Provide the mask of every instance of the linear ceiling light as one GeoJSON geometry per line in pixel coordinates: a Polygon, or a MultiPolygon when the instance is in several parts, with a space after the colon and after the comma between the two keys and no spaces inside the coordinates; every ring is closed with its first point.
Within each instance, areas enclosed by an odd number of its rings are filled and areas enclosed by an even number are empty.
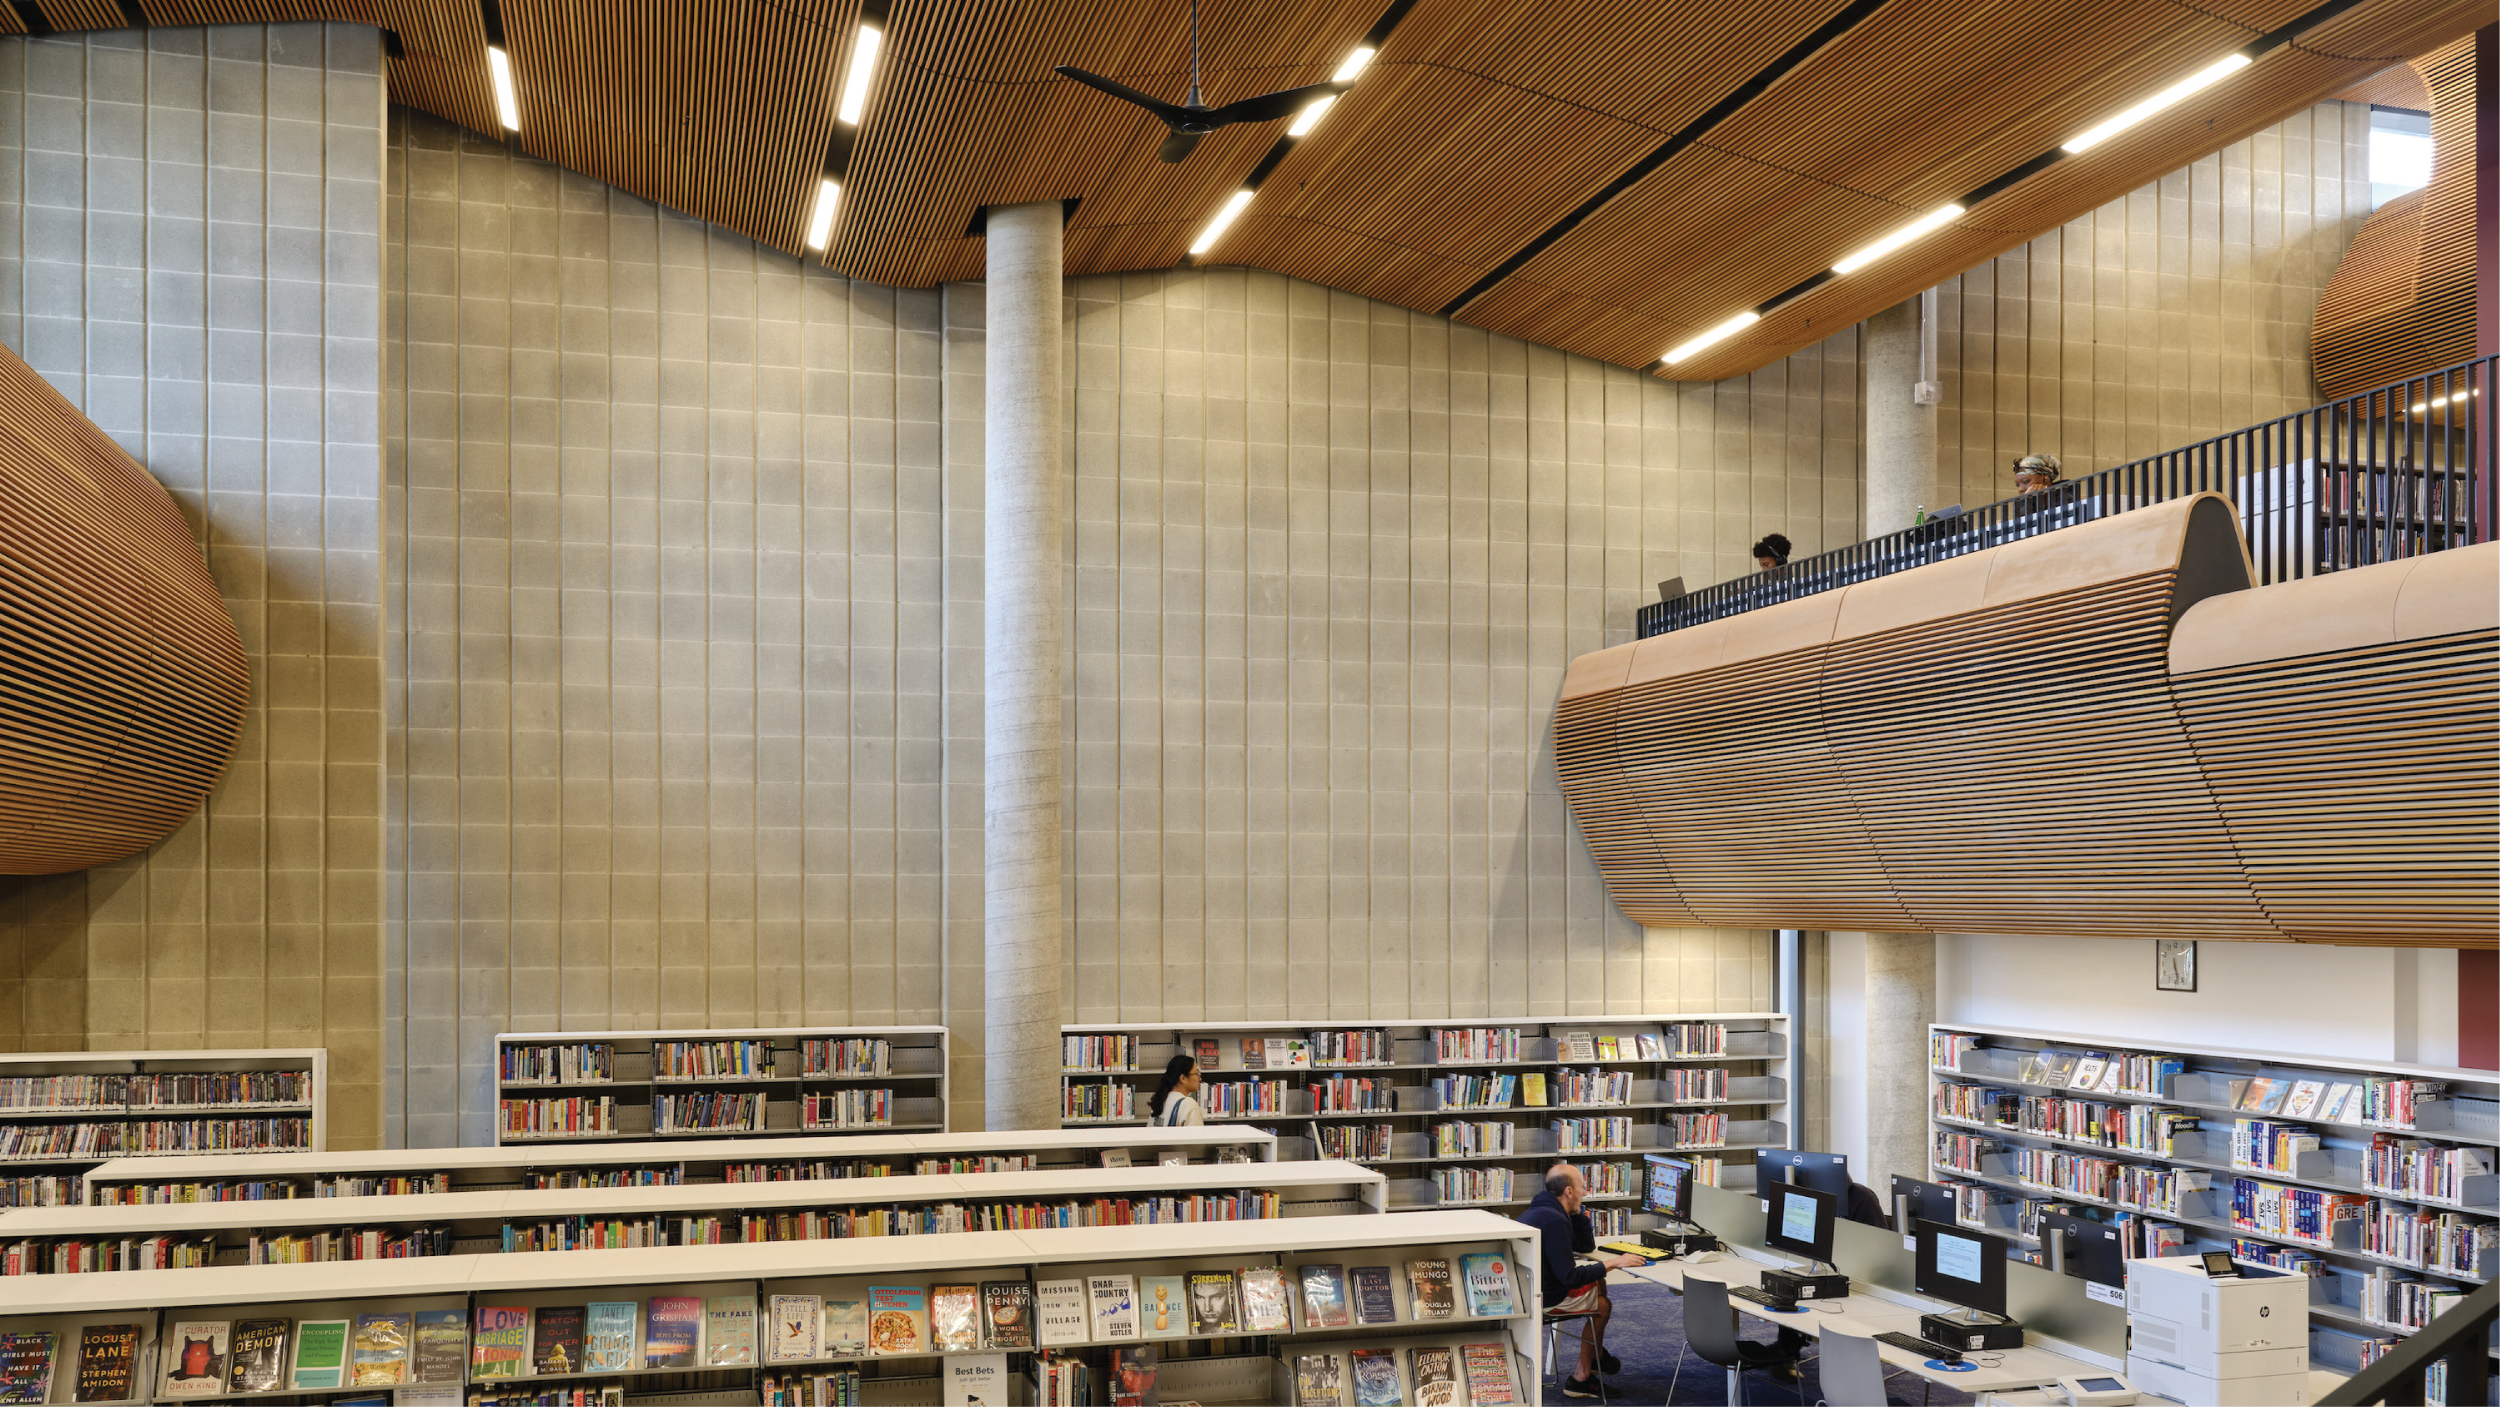
{"type": "Polygon", "coordinates": [[[1961,204],[1948,202],[1839,260],[1832,267],[1834,273],[1846,274],[1875,261],[1946,224],[1965,210],[1961,204]]]}
{"type": "Polygon", "coordinates": [[[2479,394],[2479,388],[2428,399],[2410,406],[2410,412],[2418,413],[2455,402],[2461,402],[2479,394]]]}
{"type": "Polygon", "coordinates": [[[1753,310],[1746,310],[1666,353],[1661,360],[1671,365],[1721,341],[1759,320],[1760,314],[1753,310]]]}
{"type": "Polygon", "coordinates": [[[881,41],[881,32],[875,25],[863,24],[858,29],[850,64],[836,114],[844,125],[857,125],[861,119],[870,89],[881,41]]]}
{"type": "Polygon", "coordinates": [[[2249,65],[2253,60],[2244,53],[2233,53],[2200,71],[2063,143],[2063,149],[2070,154],[2079,154],[2120,132],[2156,114],[2249,65]]]}
{"type": "MultiPolygon", "coordinates": [[[[1288,130],[1287,136],[1299,138],[1311,131],[1337,98],[1332,94],[1319,99],[1304,108],[1288,130]]],[[[1368,46],[1357,46],[1332,76],[1331,82],[1345,84],[1355,80],[1377,51],[1368,46]]]]}
{"type": "Polygon", "coordinates": [[[1188,252],[1193,255],[1203,253],[1211,247],[1251,201],[1254,192],[1246,188],[1237,190],[1231,195],[1190,246],[1188,252]]]}
{"type": "Polygon", "coordinates": [[[509,56],[501,45],[489,44],[487,48],[491,84],[500,123],[506,130],[517,131],[520,125],[517,97],[509,56]]]}
{"type": "Polygon", "coordinates": [[[827,247],[840,195],[840,184],[830,176],[822,178],[811,215],[806,236],[806,246],[809,250],[822,253],[827,247]]]}

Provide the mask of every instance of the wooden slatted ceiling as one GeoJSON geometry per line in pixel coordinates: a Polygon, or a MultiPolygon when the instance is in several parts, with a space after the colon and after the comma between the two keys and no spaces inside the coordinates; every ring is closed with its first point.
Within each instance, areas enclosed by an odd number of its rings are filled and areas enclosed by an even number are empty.
{"type": "Polygon", "coordinates": [[[163,488],[15,355],[0,349],[0,874],[61,873],[126,858],[169,833],[199,806],[232,755],[244,723],[251,683],[241,641],[185,520],[163,488]]]}

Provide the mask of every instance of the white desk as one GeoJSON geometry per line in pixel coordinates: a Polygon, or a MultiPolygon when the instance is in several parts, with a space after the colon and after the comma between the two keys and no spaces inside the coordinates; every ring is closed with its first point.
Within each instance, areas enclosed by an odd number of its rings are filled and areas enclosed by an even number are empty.
{"type": "MultiPolygon", "coordinates": [[[[2065,1399],[2053,1388],[2041,1389],[2028,1389],[1991,1394],[1982,1400],[1980,1407],[2069,1407],[2065,1399]]],[[[2330,1370],[2313,1368],[2309,1371],[2308,1400],[2314,1403],[2326,1392],[2347,1380],[2347,1376],[2330,1370]]],[[[2148,1393],[2138,1400],[2143,1403],[2155,1404],[2168,1403],[2171,1399],[2148,1393]]]]}
{"type": "MultiPolygon", "coordinates": [[[[1876,1345],[1885,1364],[1976,1396],[2037,1387],[2064,1377],[2093,1375],[2124,1366],[2076,1358],[2035,1346],[1973,1354],[1966,1360],[1981,1365],[1961,1372],[1929,1369],[1924,1358],[1888,1344],[1876,1345]]],[[[1890,1330],[1916,1335],[1921,1315],[1947,1306],[1927,1303],[1876,1286],[1853,1282],[1851,1296],[1825,1302],[1839,1309],[1781,1313],[1732,1295],[1729,1303],[1740,1312],[1818,1339],[1827,1323],[1839,1322],[1869,1336],[1890,1330]]],[[[1621,1273],[1665,1285],[1681,1294],[1686,1274],[1757,1288],[1766,1263],[1749,1257],[1741,1250],[1709,1262],[1663,1261],[1621,1273]]]]}

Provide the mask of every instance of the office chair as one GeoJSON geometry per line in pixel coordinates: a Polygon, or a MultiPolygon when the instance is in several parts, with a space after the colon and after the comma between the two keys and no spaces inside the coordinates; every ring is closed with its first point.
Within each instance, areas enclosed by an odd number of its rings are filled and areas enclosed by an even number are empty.
{"type": "Polygon", "coordinates": [[[1826,1324],[1819,1338],[1818,1370],[1822,1400],[1832,1407],[1889,1407],[1884,1366],[1875,1338],[1826,1324]]]}
{"type": "Polygon", "coordinates": [[[1731,1404],[1743,1404],[1741,1374],[1748,1370],[1760,1370],[1797,1361],[1792,1355],[1773,1345],[1745,1341],[1737,1337],[1735,1319],[1724,1282],[1688,1273],[1684,1280],[1684,1312],[1687,1341],[1696,1354],[1727,1371],[1727,1401],[1731,1404]]]}
{"type": "MultiPolygon", "coordinates": [[[[1595,1316],[1593,1311],[1557,1311],[1546,1311],[1541,1321],[1546,1330],[1545,1363],[1547,1377],[1558,1384],[1569,1379],[1574,1369],[1565,1366],[1557,1351],[1558,1334],[1568,1326],[1574,1334],[1575,1354],[1571,1361],[1576,1366],[1578,1345],[1586,1339],[1595,1316]]],[[[1604,1376],[1601,1372],[1595,1375],[1601,1405],[1607,1400],[1604,1376]]],[[[1560,1392],[1558,1386],[1554,1393],[1548,1395],[1549,1400],[1559,1400],[1560,1392]]]]}

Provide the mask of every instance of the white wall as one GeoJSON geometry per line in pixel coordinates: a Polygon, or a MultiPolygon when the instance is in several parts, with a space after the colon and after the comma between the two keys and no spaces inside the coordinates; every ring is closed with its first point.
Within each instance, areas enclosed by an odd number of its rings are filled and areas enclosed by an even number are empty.
{"type": "Polygon", "coordinates": [[[2231,942],[2204,943],[2199,949],[2199,990],[2193,993],[2162,992],[2153,987],[2153,941],[2060,939],[1993,935],[1946,935],[1938,938],[1938,1020],[2155,1042],[2237,1047],[2358,1060],[2448,1065],[2457,1064],[2457,965],[2454,951],[2231,942]]]}

